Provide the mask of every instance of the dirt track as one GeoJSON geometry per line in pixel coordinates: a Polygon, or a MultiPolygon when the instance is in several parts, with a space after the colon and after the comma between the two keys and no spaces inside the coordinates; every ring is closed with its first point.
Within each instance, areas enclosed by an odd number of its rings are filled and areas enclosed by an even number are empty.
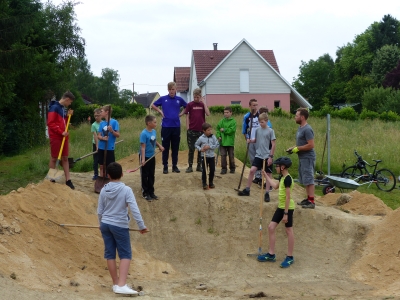
{"type": "MultiPolygon", "coordinates": [[[[181,152],[179,157],[181,173],[162,174],[161,157],[157,157],[156,192],[160,200],[149,203],[140,197],[140,183],[139,172],[124,174],[123,181],[133,188],[145,222],[151,232],[146,235],[131,233],[134,255],[128,280],[129,285],[144,287],[145,299],[244,299],[255,293],[263,291],[270,299],[375,299],[389,296],[400,297],[399,271],[400,238],[397,233],[400,225],[400,210],[393,211],[385,206],[381,200],[370,195],[352,192],[353,199],[339,209],[335,205],[338,194],[331,194],[319,199],[315,210],[296,209],[294,222],[295,236],[295,263],[288,269],[279,268],[280,261],[284,259],[287,243],[282,225],[277,228],[277,263],[260,263],[246,254],[258,252],[260,190],[256,187],[252,188],[250,197],[238,197],[234,190],[239,182],[241,166],[239,160],[236,174],[220,175],[217,167],[216,189],[203,191],[201,187],[200,173],[185,174],[187,152],[181,152]],[[200,284],[207,284],[207,290],[202,291],[194,289],[200,284]]],[[[77,189],[73,191],[66,186],[45,181],[36,185],[29,185],[0,198],[0,299],[106,299],[116,297],[111,291],[111,284],[103,254],[102,238],[97,229],[70,228],[65,230],[47,220],[51,219],[59,223],[96,225],[97,194],[93,193],[91,174],[72,173],[72,179],[77,189]],[[14,272],[16,280],[9,278],[14,272]]],[[[266,229],[276,207],[277,191],[272,191],[272,202],[263,204],[263,251],[267,250],[268,240],[266,229]]],[[[136,154],[119,161],[125,170],[138,166],[136,154]]],[[[294,201],[304,198],[303,188],[295,186],[294,201]]]]}

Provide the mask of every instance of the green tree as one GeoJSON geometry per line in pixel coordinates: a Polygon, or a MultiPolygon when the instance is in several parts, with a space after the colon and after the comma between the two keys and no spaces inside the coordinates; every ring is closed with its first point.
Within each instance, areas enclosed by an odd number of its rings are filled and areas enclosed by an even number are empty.
{"type": "Polygon", "coordinates": [[[385,45],[377,51],[374,60],[373,60],[371,76],[377,85],[381,85],[387,73],[394,69],[397,65],[400,59],[400,47],[393,45],[385,45]]]}
{"type": "Polygon", "coordinates": [[[102,69],[101,77],[96,81],[97,89],[97,94],[96,96],[100,104],[117,104],[119,101],[119,87],[120,77],[117,71],[107,68],[102,69]]]}

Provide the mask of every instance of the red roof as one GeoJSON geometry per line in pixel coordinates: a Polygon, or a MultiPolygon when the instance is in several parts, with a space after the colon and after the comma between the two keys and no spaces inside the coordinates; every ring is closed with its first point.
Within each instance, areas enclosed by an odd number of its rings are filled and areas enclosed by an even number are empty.
{"type": "MultiPolygon", "coordinates": [[[[205,77],[211,73],[211,72],[232,50],[193,50],[193,53],[196,71],[197,79],[199,83],[206,78],[205,77]]],[[[279,69],[275,58],[273,50],[257,50],[260,55],[279,73],[279,69]]]]}
{"type": "Polygon", "coordinates": [[[184,92],[189,90],[190,69],[190,67],[174,67],[174,77],[173,81],[177,84],[176,85],[177,92],[184,92]]]}

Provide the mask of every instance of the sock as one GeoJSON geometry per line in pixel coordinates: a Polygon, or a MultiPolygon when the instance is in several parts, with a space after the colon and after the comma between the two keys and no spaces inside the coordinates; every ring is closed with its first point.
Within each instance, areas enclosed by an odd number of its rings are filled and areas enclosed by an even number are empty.
{"type": "Polygon", "coordinates": [[[71,181],[71,180],[67,180],[66,183],[72,182],[71,181]]]}
{"type": "Polygon", "coordinates": [[[248,187],[245,188],[246,191],[250,191],[250,188],[248,187]]]}
{"type": "Polygon", "coordinates": [[[288,258],[293,259],[293,256],[287,256],[288,258]]]}
{"type": "Polygon", "coordinates": [[[308,200],[312,203],[314,203],[314,197],[308,196],[308,200]]]}

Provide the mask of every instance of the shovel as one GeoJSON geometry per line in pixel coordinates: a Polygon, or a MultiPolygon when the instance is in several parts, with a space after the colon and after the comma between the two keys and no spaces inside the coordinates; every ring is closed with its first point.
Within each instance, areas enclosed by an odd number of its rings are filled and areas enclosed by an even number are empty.
{"type": "MultiPolygon", "coordinates": [[[[59,170],[58,168],[60,164],[62,154],[65,142],[66,137],[64,136],[62,140],[62,141],[58,157],[56,163],[55,168],[50,168],[46,176],[46,178],[50,179],[51,180],[55,180],[59,178],[63,175],[64,171],[65,170],[59,170]]],[[[68,132],[68,128],[70,123],[71,114],[68,114],[68,118],[66,126],[65,131],[68,132]]]]}
{"type": "MultiPolygon", "coordinates": [[[[69,166],[70,169],[74,167],[75,163],[83,159],[84,158],[88,157],[97,153],[97,151],[93,151],[95,152],[92,152],[88,154],[84,155],[80,157],[75,160],[72,158],[68,158],[69,166]]],[[[117,142],[116,141],[115,145],[121,142],[123,142],[123,140],[121,140],[117,142]]]]}
{"type": "Polygon", "coordinates": [[[134,169],[129,169],[125,172],[129,173],[132,173],[137,171],[138,170],[145,164],[150,160],[155,157],[155,156],[161,152],[162,151],[158,151],[158,152],[154,154],[154,155],[147,159],[143,165],[141,165],[138,167],[134,169]]]}

